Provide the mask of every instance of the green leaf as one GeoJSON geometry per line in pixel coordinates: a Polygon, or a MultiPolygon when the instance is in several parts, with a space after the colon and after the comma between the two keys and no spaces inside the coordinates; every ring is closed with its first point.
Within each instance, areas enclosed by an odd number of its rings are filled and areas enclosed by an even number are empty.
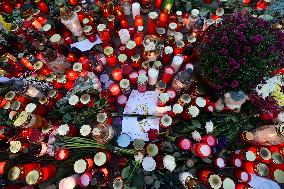
{"type": "Polygon", "coordinates": [[[63,117],[63,122],[66,123],[70,122],[72,119],[71,115],[69,114],[64,114],[63,117]]]}
{"type": "Polygon", "coordinates": [[[237,122],[238,120],[236,116],[231,116],[231,120],[234,122],[237,122]]]}
{"type": "Polygon", "coordinates": [[[144,184],[144,176],[142,174],[138,174],[140,175],[135,176],[132,182],[133,186],[135,186],[137,188],[141,188],[144,184]]]}
{"type": "Polygon", "coordinates": [[[192,124],[194,128],[201,128],[201,123],[197,120],[192,120],[192,124]]]}
{"type": "Polygon", "coordinates": [[[154,185],[155,189],[159,189],[160,187],[160,181],[156,180],[154,183],[154,185]]]}
{"type": "Polygon", "coordinates": [[[130,166],[128,166],[124,168],[123,169],[121,173],[122,178],[124,179],[128,178],[128,177],[130,173],[130,166]]]}

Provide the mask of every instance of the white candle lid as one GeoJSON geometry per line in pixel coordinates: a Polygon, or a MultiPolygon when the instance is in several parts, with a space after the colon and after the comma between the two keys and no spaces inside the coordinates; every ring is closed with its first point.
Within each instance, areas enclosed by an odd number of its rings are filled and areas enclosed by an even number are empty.
{"type": "Polygon", "coordinates": [[[167,93],[169,94],[170,98],[175,98],[176,94],[175,91],[171,90],[168,90],[167,93]]]}
{"type": "Polygon", "coordinates": [[[213,174],[209,176],[208,181],[210,185],[213,189],[218,189],[222,187],[222,180],[220,176],[215,174],[213,174]]]}
{"type": "Polygon", "coordinates": [[[175,30],[177,28],[177,24],[173,22],[169,24],[169,28],[173,30],[175,30]]]}
{"type": "Polygon", "coordinates": [[[220,168],[224,168],[225,166],[225,162],[223,158],[217,158],[216,161],[217,166],[220,168]]]}
{"type": "Polygon", "coordinates": [[[109,46],[104,49],[104,53],[107,55],[109,55],[113,54],[114,50],[111,46],[109,46]]]}
{"type": "Polygon", "coordinates": [[[182,64],[183,60],[183,57],[177,55],[173,57],[173,62],[172,60],[173,63],[182,64]]]}
{"type": "Polygon", "coordinates": [[[150,68],[148,71],[148,76],[157,77],[159,73],[159,70],[158,70],[154,68],[150,68]]]}
{"type": "Polygon", "coordinates": [[[183,34],[180,32],[175,32],[174,36],[176,44],[178,41],[182,41],[183,37],[183,34]]]}
{"type": "Polygon", "coordinates": [[[133,41],[131,40],[127,42],[126,46],[128,49],[132,49],[136,47],[136,43],[133,41]]]}
{"type": "Polygon", "coordinates": [[[216,11],[216,15],[219,16],[225,15],[224,14],[224,9],[222,8],[218,8],[216,11]]]}
{"type": "Polygon", "coordinates": [[[182,16],[182,11],[176,11],[176,15],[178,16],[182,16]]]}
{"type": "Polygon", "coordinates": [[[42,61],[37,61],[33,66],[35,70],[38,70],[42,68],[44,64],[43,63],[42,61]]]}
{"type": "Polygon", "coordinates": [[[60,75],[57,79],[57,81],[58,83],[62,83],[66,82],[66,75],[60,75]]]}
{"type": "Polygon", "coordinates": [[[20,141],[10,141],[10,144],[9,149],[11,153],[15,153],[19,152],[22,146],[20,141]]]}
{"type": "Polygon", "coordinates": [[[90,125],[85,125],[81,126],[80,130],[80,134],[83,136],[86,136],[90,134],[91,133],[91,129],[90,125]]]}
{"type": "Polygon", "coordinates": [[[182,113],[183,109],[183,105],[182,107],[181,105],[176,103],[177,104],[174,104],[173,108],[173,112],[177,114],[182,113]]]}
{"type": "Polygon", "coordinates": [[[148,81],[148,77],[144,74],[140,74],[138,77],[138,81],[141,83],[146,83],[148,81]]]}
{"type": "Polygon", "coordinates": [[[237,167],[241,167],[242,166],[242,162],[241,159],[237,158],[234,160],[234,165],[237,167]]]}
{"type": "Polygon", "coordinates": [[[195,101],[197,106],[201,107],[205,107],[206,105],[206,100],[202,97],[197,97],[195,101]]]}
{"type": "Polygon", "coordinates": [[[127,58],[126,54],[122,54],[118,55],[118,59],[120,62],[124,62],[128,59],[127,58]]]}
{"type": "Polygon", "coordinates": [[[123,88],[124,89],[129,87],[130,85],[130,83],[128,79],[122,79],[119,84],[121,88],[123,88]]]}
{"type": "Polygon", "coordinates": [[[196,42],[196,38],[193,36],[188,36],[187,38],[188,42],[192,43],[196,42]]]}
{"type": "Polygon", "coordinates": [[[51,29],[51,25],[49,24],[45,24],[42,29],[44,29],[42,30],[46,32],[49,31],[51,29]]]}
{"type": "Polygon", "coordinates": [[[83,94],[80,98],[80,102],[83,104],[88,104],[90,102],[90,98],[91,99],[89,94],[83,94]]]}
{"type": "Polygon", "coordinates": [[[165,54],[169,54],[173,53],[173,48],[170,46],[166,46],[164,49],[165,54]]]}
{"type": "Polygon", "coordinates": [[[180,48],[184,47],[184,45],[185,45],[183,41],[177,41],[176,44],[176,46],[180,48]]]}
{"type": "Polygon", "coordinates": [[[94,157],[94,161],[95,165],[100,166],[104,165],[106,163],[107,159],[107,158],[106,154],[102,152],[98,152],[94,157]]]}
{"type": "Polygon", "coordinates": [[[186,94],[184,94],[181,96],[181,100],[185,103],[187,103],[191,102],[191,98],[190,95],[186,94]]]}
{"type": "Polygon", "coordinates": [[[61,38],[62,37],[58,34],[55,34],[51,36],[50,41],[53,43],[59,42],[61,38]]]}
{"type": "Polygon", "coordinates": [[[80,173],[79,174],[84,172],[87,168],[87,164],[85,160],[81,159],[77,160],[74,164],[74,170],[76,173],[80,173]]]}
{"type": "Polygon", "coordinates": [[[106,25],[104,24],[100,24],[97,26],[97,30],[100,32],[106,29],[106,25]]]}
{"type": "Polygon", "coordinates": [[[277,181],[279,183],[284,183],[284,171],[279,169],[276,169],[273,174],[273,175],[275,179],[275,181],[277,181]]]}
{"type": "Polygon", "coordinates": [[[11,100],[15,97],[16,93],[13,91],[9,91],[5,96],[6,101],[7,100],[11,100]]]}
{"type": "Polygon", "coordinates": [[[32,113],[36,108],[37,107],[36,104],[32,103],[30,103],[26,105],[25,110],[26,111],[32,113]]]}
{"type": "Polygon", "coordinates": [[[145,171],[151,171],[155,170],[156,167],[156,163],[154,159],[152,158],[154,157],[146,156],[148,157],[144,157],[142,161],[142,166],[145,171]]]}
{"type": "Polygon", "coordinates": [[[214,24],[216,22],[212,19],[207,19],[206,22],[210,25],[214,24]]]}
{"type": "Polygon", "coordinates": [[[162,65],[161,61],[155,61],[154,63],[154,67],[159,69],[160,67],[161,69],[162,65]]]}
{"type": "Polygon", "coordinates": [[[169,99],[169,95],[166,93],[160,93],[159,98],[160,101],[163,102],[167,102],[169,99]]]}
{"type": "Polygon", "coordinates": [[[148,14],[149,18],[153,19],[157,19],[158,18],[158,14],[155,12],[151,12],[148,14]]]}
{"type": "Polygon", "coordinates": [[[283,164],[284,162],[284,158],[280,153],[276,152],[274,153],[272,153],[272,159],[275,164],[283,164]]]}
{"type": "Polygon", "coordinates": [[[228,178],[225,178],[223,181],[223,189],[235,189],[235,183],[232,179],[228,178]]]}
{"type": "Polygon", "coordinates": [[[140,4],[137,2],[136,2],[132,4],[132,8],[135,7],[136,8],[140,8],[140,4]]]}

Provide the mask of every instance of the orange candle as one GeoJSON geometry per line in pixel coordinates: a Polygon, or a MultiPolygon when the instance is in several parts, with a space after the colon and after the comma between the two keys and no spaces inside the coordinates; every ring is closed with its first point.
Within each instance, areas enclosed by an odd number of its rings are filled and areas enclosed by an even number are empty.
{"type": "Polygon", "coordinates": [[[30,62],[26,57],[22,57],[20,60],[20,63],[26,67],[28,69],[32,71],[34,70],[34,68],[32,64],[30,62]]]}
{"type": "Polygon", "coordinates": [[[167,26],[168,18],[168,13],[166,12],[161,12],[159,18],[159,24],[158,24],[160,28],[165,28],[167,26]]]}
{"type": "Polygon", "coordinates": [[[142,44],[143,38],[143,34],[139,33],[136,33],[134,36],[134,40],[137,46],[140,46],[142,44]]]}
{"type": "Polygon", "coordinates": [[[122,73],[121,69],[117,68],[115,68],[112,72],[112,76],[115,81],[120,81],[121,80],[123,76],[122,77],[122,73]]]}
{"type": "Polygon", "coordinates": [[[141,26],[143,26],[143,16],[139,15],[136,15],[135,18],[135,25],[136,27],[141,26]]]}
{"type": "Polygon", "coordinates": [[[3,161],[5,162],[0,162],[0,175],[3,174],[4,174],[5,170],[5,166],[7,162],[3,161]]]}

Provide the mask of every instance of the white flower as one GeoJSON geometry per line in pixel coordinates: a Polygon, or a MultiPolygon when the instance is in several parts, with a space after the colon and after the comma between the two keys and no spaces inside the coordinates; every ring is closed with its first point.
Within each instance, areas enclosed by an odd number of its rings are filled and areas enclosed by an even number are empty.
{"type": "Polygon", "coordinates": [[[144,155],[140,152],[137,153],[139,154],[134,155],[134,158],[136,162],[140,162],[141,163],[143,159],[144,155]]]}
{"type": "Polygon", "coordinates": [[[90,134],[91,130],[91,129],[90,125],[83,125],[80,129],[80,133],[82,136],[86,136],[90,134]]]}
{"type": "Polygon", "coordinates": [[[211,121],[207,122],[206,123],[205,128],[207,133],[211,133],[213,131],[214,127],[213,122],[211,121]]]}
{"type": "Polygon", "coordinates": [[[163,159],[163,164],[166,169],[172,172],[176,167],[175,157],[170,155],[166,155],[163,159]]]}
{"type": "Polygon", "coordinates": [[[69,104],[74,106],[75,105],[79,102],[79,97],[76,95],[72,95],[69,99],[69,104]]]}
{"type": "Polygon", "coordinates": [[[190,106],[188,109],[188,113],[193,117],[194,117],[198,116],[200,111],[199,111],[198,107],[194,106],[190,106]]]}
{"type": "Polygon", "coordinates": [[[200,141],[201,140],[201,136],[199,132],[195,130],[196,131],[192,132],[192,138],[196,141],[200,141]]]}
{"type": "Polygon", "coordinates": [[[65,136],[69,131],[69,126],[66,124],[59,126],[57,130],[59,135],[65,136]]]}
{"type": "Polygon", "coordinates": [[[146,156],[148,157],[144,157],[142,162],[142,166],[145,171],[151,171],[155,170],[156,166],[156,163],[154,159],[152,158],[154,157],[146,156]]]}

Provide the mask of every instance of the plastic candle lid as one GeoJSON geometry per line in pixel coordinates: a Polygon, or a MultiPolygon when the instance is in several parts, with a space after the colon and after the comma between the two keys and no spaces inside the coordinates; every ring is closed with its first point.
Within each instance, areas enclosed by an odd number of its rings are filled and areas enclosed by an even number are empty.
{"type": "Polygon", "coordinates": [[[278,169],[276,169],[276,172],[275,170],[273,175],[276,181],[280,183],[284,183],[284,172],[282,170],[278,169]]]}
{"type": "Polygon", "coordinates": [[[181,113],[183,111],[183,107],[179,104],[175,104],[173,107],[173,112],[177,114],[181,113]]]}
{"type": "Polygon", "coordinates": [[[118,56],[118,60],[121,62],[125,62],[127,60],[127,56],[125,54],[121,54],[118,56]]]}
{"type": "Polygon", "coordinates": [[[124,95],[120,95],[117,100],[120,105],[125,105],[127,101],[127,97],[124,95]]]}
{"type": "Polygon", "coordinates": [[[263,147],[261,147],[259,153],[262,159],[263,158],[264,160],[268,160],[271,159],[271,153],[267,148],[263,147]]]}
{"type": "Polygon", "coordinates": [[[235,189],[235,184],[233,180],[229,178],[225,178],[223,181],[223,189],[235,189]]]}
{"type": "Polygon", "coordinates": [[[59,42],[61,38],[62,37],[58,34],[55,34],[51,36],[50,41],[53,43],[59,42]]]}
{"type": "Polygon", "coordinates": [[[255,161],[256,157],[256,155],[251,151],[247,151],[245,154],[245,156],[246,160],[251,161],[255,161]]]}
{"type": "Polygon", "coordinates": [[[130,83],[128,79],[123,79],[119,82],[121,83],[119,84],[121,88],[128,88],[130,85],[130,83]]]}
{"type": "Polygon", "coordinates": [[[125,147],[129,146],[129,145],[131,141],[131,140],[130,136],[124,133],[122,134],[118,137],[117,142],[120,147],[125,147]]]}
{"type": "Polygon", "coordinates": [[[97,30],[100,32],[106,29],[106,25],[104,24],[100,24],[97,26],[97,30]]]}
{"type": "Polygon", "coordinates": [[[34,170],[33,170],[29,172],[26,177],[26,182],[28,185],[32,185],[36,184],[39,179],[40,175],[38,171],[34,170]]]}
{"type": "Polygon", "coordinates": [[[257,165],[257,170],[260,176],[268,176],[269,172],[269,169],[266,164],[260,163],[257,165]]]}
{"type": "Polygon", "coordinates": [[[43,31],[47,32],[48,31],[51,29],[51,25],[49,24],[45,24],[43,27],[43,31]]]}
{"type": "Polygon", "coordinates": [[[149,18],[153,19],[157,19],[158,18],[158,14],[155,12],[151,12],[148,14],[149,18]]]}
{"type": "Polygon", "coordinates": [[[14,181],[18,179],[20,175],[21,171],[19,167],[15,166],[11,168],[8,173],[8,178],[10,181],[14,181]]]}
{"type": "Polygon", "coordinates": [[[77,173],[82,173],[86,170],[87,166],[87,164],[85,160],[81,159],[77,160],[74,164],[74,171],[77,173]]]}
{"type": "Polygon", "coordinates": [[[148,81],[148,77],[144,74],[140,74],[138,77],[138,81],[141,83],[146,83],[148,81]]]}

